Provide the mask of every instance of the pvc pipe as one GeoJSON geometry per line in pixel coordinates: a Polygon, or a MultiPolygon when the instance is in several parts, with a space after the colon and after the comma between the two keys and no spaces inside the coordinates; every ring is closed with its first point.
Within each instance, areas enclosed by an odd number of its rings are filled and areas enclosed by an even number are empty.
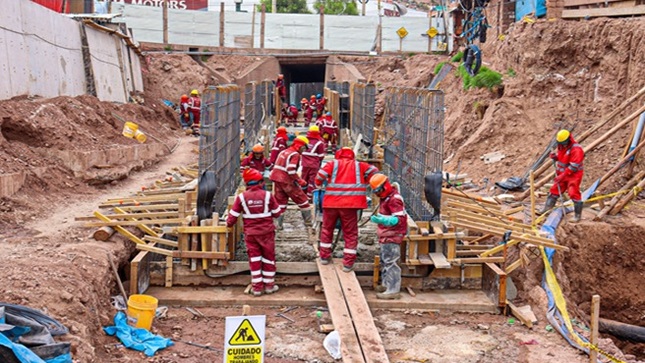
{"type": "MultiPolygon", "coordinates": [[[[630,152],[637,146],[642,135],[643,130],[645,123],[645,112],[640,115],[639,121],[630,146],[629,150],[630,152]]],[[[633,156],[629,161],[633,161],[633,156]]]]}

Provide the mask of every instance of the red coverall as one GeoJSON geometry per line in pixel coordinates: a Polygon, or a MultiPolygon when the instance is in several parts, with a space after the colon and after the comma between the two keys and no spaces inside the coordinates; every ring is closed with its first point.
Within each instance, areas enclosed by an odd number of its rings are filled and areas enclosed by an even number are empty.
{"type": "Polygon", "coordinates": [[[317,173],[320,168],[323,158],[324,160],[326,146],[324,141],[321,137],[319,132],[313,132],[309,131],[306,136],[309,140],[309,145],[307,150],[302,155],[302,177],[308,184],[307,196],[311,198],[314,187],[315,178],[317,173]]]}
{"type": "Polygon", "coordinates": [[[310,124],[313,117],[313,110],[310,106],[309,102],[301,102],[301,109],[303,113],[305,127],[309,127],[310,124]]]}
{"type": "Polygon", "coordinates": [[[299,177],[297,171],[300,161],[300,153],[292,146],[280,152],[268,179],[274,182],[274,195],[282,211],[286,210],[289,198],[295,202],[301,210],[308,209],[309,205],[308,197],[298,184],[299,177]]]}
{"type": "Polygon", "coordinates": [[[322,122],[321,131],[323,138],[324,139],[331,144],[332,148],[332,152],[335,152],[337,147],[338,131],[338,127],[335,120],[332,119],[331,116],[325,116],[322,122]]]}
{"type": "Polygon", "coordinates": [[[397,190],[388,185],[390,190],[381,196],[379,208],[379,214],[383,216],[393,216],[398,219],[398,223],[393,226],[385,226],[381,224],[377,224],[377,236],[381,245],[380,252],[380,262],[382,273],[382,283],[386,288],[386,293],[396,293],[400,291],[401,279],[401,270],[398,264],[400,257],[400,245],[407,232],[407,216],[403,199],[400,195],[397,190]]]}
{"type": "Polygon", "coordinates": [[[181,98],[179,108],[180,106],[180,121],[182,128],[187,128],[191,126],[190,108],[189,101],[188,97],[182,99],[181,98]]]}
{"type": "Polygon", "coordinates": [[[358,214],[359,210],[367,208],[366,187],[369,180],[378,170],[368,163],[356,161],[353,151],[348,148],[344,148],[338,152],[338,158],[326,163],[319,171],[315,180],[315,185],[320,188],[326,180],[328,184],[323,199],[323,219],[321,231],[319,254],[321,259],[331,259],[333,232],[337,221],[340,217],[341,228],[345,244],[344,249],[343,265],[351,269],[356,259],[358,240],[358,214]]]}
{"type": "Polygon", "coordinates": [[[581,201],[580,186],[583,176],[583,168],[584,152],[582,147],[571,136],[569,144],[565,146],[558,145],[556,167],[556,178],[562,178],[559,182],[555,182],[549,192],[556,197],[560,197],[560,191],[564,192],[568,192],[570,199],[575,202],[581,201]]]}
{"type": "Polygon", "coordinates": [[[263,155],[261,159],[256,159],[253,153],[251,154],[242,160],[240,166],[240,172],[243,172],[246,167],[249,167],[257,170],[261,173],[264,173],[264,171],[270,169],[273,164],[267,159],[263,155]]]}
{"type": "Polygon", "coordinates": [[[200,124],[201,104],[201,100],[199,96],[192,96],[191,95],[189,105],[190,103],[190,110],[192,114],[193,118],[193,128],[195,128],[199,129],[200,124]]]}
{"type": "Polygon", "coordinates": [[[318,98],[316,104],[317,114],[319,115],[323,115],[325,107],[327,100],[325,97],[323,97],[319,99],[318,98]]]}
{"type": "Polygon", "coordinates": [[[282,119],[286,122],[292,123],[294,127],[297,123],[298,111],[297,107],[291,105],[285,105],[285,106],[282,111],[282,119]]]}
{"type": "Polygon", "coordinates": [[[287,145],[288,136],[286,132],[283,133],[278,131],[273,141],[271,149],[269,161],[274,165],[276,161],[280,152],[286,149],[287,145]]]}
{"type": "Polygon", "coordinates": [[[275,262],[275,227],[273,223],[273,218],[277,218],[281,213],[278,203],[270,193],[262,189],[262,185],[252,185],[245,192],[237,196],[230,210],[226,223],[229,228],[237,222],[238,217],[242,214],[243,220],[244,238],[247,249],[251,274],[253,291],[273,290],[276,267],[275,262]]]}
{"type": "Polygon", "coordinates": [[[276,82],[275,86],[282,103],[285,103],[286,101],[286,86],[284,80],[285,79],[278,79],[276,82]]]}

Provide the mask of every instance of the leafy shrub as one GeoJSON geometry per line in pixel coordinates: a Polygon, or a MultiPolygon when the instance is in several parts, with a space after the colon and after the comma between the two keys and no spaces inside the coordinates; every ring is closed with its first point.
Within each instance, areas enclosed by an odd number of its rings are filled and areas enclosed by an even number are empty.
{"type": "Polygon", "coordinates": [[[458,62],[462,61],[463,57],[463,53],[464,52],[460,51],[449,60],[452,62],[458,62]]]}
{"type": "Polygon", "coordinates": [[[447,62],[445,61],[438,63],[435,67],[433,71],[433,74],[437,75],[441,70],[443,67],[447,62]]]}

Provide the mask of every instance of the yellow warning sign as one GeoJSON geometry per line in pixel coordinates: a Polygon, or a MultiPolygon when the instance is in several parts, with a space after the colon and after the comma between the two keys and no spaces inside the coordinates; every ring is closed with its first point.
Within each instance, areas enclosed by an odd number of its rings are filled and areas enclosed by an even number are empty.
{"type": "Polygon", "coordinates": [[[263,361],[262,346],[255,346],[251,347],[234,347],[228,348],[226,354],[226,363],[262,363],[263,361]]]}
{"type": "Polygon", "coordinates": [[[406,37],[408,34],[408,32],[406,28],[404,27],[400,27],[396,32],[399,37],[402,38],[406,37]]]}
{"type": "MultiPolygon", "coordinates": [[[[255,345],[261,344],[261,340],[252,325],[248,319],[244,319],[229,340],[228,344],[232,346],[255,345]]],[[[261,354],[261,347],[259,347],[260,352],[261,354]]]]}
{"type": "Polygon", "coordinates": [[[431,38],[433,38],[438,34],[438,30],[436,28],[432,27],[425,33],[431,38]]]}

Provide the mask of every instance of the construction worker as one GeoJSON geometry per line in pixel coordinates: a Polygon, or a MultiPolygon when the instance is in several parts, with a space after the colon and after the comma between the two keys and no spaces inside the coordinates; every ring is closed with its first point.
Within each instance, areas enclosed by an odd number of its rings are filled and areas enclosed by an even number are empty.
{"type": "MultiPolygon", "coordinates": [[[[309,141],[305,136],[298,136],[293,142],[291,146],[287,148],[280,153],[270,174],[270,180],[274,182],[274,194],[283,213],[286,209],[290,197],[299,207],[306,227],[312,226],[312,214],[307,196],[304,191],[307,187],[307,182],[298,176],[297,171],[299,167],[301,155],[307,148],[309,141]]],[[[283,225],[284,215],[278,219],[278,229],[283,229],[283,225]]]]}
{"type": "Polygon", "coordinates": [[[332,148],[332,152],[336,152],[337,146],[337,141],[339,132],[338,127],[336,121],[332,119],[331,112],[327,112],[324,119],[322,120],[322,124],[320,128],[322,132],[323,139],[330,144],[332,148]]]}
{"type": "Polygon", "coordinates": [[[180,116],[179,118],[182,129],[188,129],[192,124],[191,118],[192,119],[189,107],[189,97],[185,94],[181,96],[179,106],[180,116]]]}
{"type": "Polygon", "coordinates": [[[269,161],[274,165],[276,161],[280,152],[284,150],[287,146],[288,136],[286,127],[281,126],[277,129],[276,134],[272,143],[269,161]]]}
{"type": "Polygon", "coordinates": [[[356,161],[352,148],[343,148],[337,152],[335,159],[327,163],[318,171],[315,181],[316,188],[321,188],[326,181],[327,184],[323,199],[323,217],[319,249],[321,264],[329,264],[331,260],[333,231],[339,218],[345,244],[343,262],[343,271],[348,272],[353,270],[356,257],[358,241],[358,216],[360,210],[367,208],[366,190],[368,182],[372,176],[378,172],[377,168],[367,163],[356,161]]]}
{"type": "Polygon", "coordinates": [[[246,169],[243,174],[243,179],[248,189],[236,197],[234,203],[229,212],[226,224],[229,228],[236,224],[238,217],[242,214],[243,222],[244,238],[248,254],[252,283],[252,294],[259,297],[263,293],[270,294],[276,292],[280,288],[273,282],[276,271],[275,258],[275,227],[272,219],[279,217],[282,211],[273,195],[263,189],[263,176],[256,169],[246,169]]]}
{"type": "Polygon", "coordinates": [[[317,118],[321,115],[317,114],[317,109],[316,96],[312,94],[309,100],[309,107],[311,111],[312,116],[312,120],[314,117],[317,118]]]}
{"type": "Polygon", "coordinates": [[[199,96],[199,92],[195,89],[190,92],[189,106],[192,116],[192,120],[193,122],[192,127],[193,131],[193,135],[198,136],[200,133],[199,128],[200,130],[200,124],[201,104],[201,100],[199,96]]]}
{"type": "Polygon", "coordinates": [[[377,292],[377,298],[382,299],[400,299],[401,275],[401,269],[398,264],[400,257],[400,245],[407,233],[407,216],[403,199],[398,192],[390,183],[387,177],[383,174],[375,174],[370,180],[370,186],[372,190],[380,199],[379,209],[378,214],[371,216],[370,220],[378,225],[377,230],[377,234],[380,245],[380,261],[382,273],[382,284],[376,288],[377,292]]]}
{"type": "Polygon", "coordinates": [[[282,104],[286,104],[286,85],[284,80],[284,76],[283,74],[279,74],[275,86],[276,91],[278,94],[282,104]]]}
{"type": "Polygon", "coordinates": [[[313,111],[310,106],[308,101],[307,98],[302,98],[301,101],[301,109],[303,113],[304,123],[305,128],[306,127],[310,127],[309,126],[313,117],[313,111]]]}
{"type": "Polygon", "coordinates": [[[323,97],[323,95],[319,93],[319,94],[316,95],[316,103],[317,111],[318,115],[322,115],[324,114],[327,101],[327,97],[323,97]]]}
{"type": "Polygon", "coordinates": [[[245,169],[251,168],[259,171],[263,175],[265,175],[265,172],[271,169],[272,164],[269,160],[264,157],[264,147],[260,144],[255,144],[252,149],[252,153],[241,161],[240,166],[240,172],[244,172],[245,169]]]}
{"type": "Polygon", "coordinates": [[[312,193],[315,188],[314,181],[325,155],[326,145],[320,134],[318,126],[313,125],[309,127],[307,135],[309,142],[307,150],[302,153],[302,177],[308,184],[307,195],[311,201],[312,193]]]}
{"type": "Polygon", "coordinates": [[[282,120],[283,122],[287,122],[293,125],[293,126],[297,126],[298,109],[297,108],[294,104],[288,105],[290,104],[284,104],[282,110],[282,120]]]}
{"type": "Polygon", "coordinates": [[[580,221],[583,207],[583,203],[581,199],[580,186],[583,176],[583,170],[584,150],[575,140],[568,130],[563,129],[558,132],[556,136],[557,146],[557,153],[553,153],[549,156],[554,160],[556,168],[556,176],[543,210],[539,211],[541,215],[552,209],[555,205],[562,192],[567,192],[574,205],[574,215],[569,221],[575,223],[580,221]]]}

